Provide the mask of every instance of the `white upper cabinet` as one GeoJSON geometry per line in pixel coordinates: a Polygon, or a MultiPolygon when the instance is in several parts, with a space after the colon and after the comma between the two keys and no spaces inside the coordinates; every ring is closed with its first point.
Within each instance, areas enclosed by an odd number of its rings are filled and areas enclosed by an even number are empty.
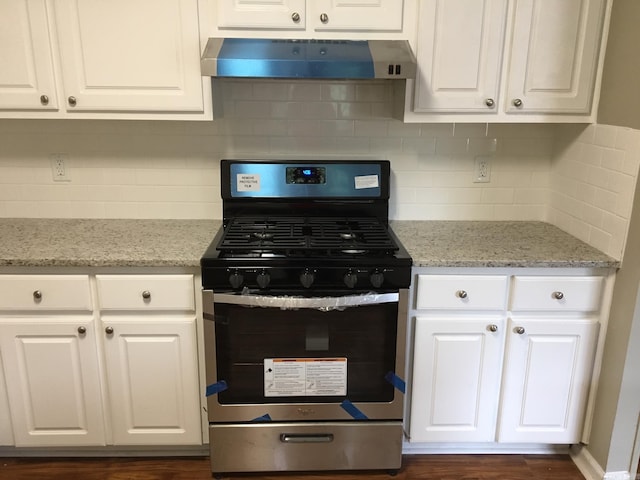
{"type": "Polygon", "coordinates": [[[420,4],[417,52],[419,72],[413,88],[409,86],[406,97],[405,122],[443,121],[452,122],[590,122],[594,120],[594,91],[601,61],[600,54],[607,0],[423,0],[420,4]]]}
{"type": "Polygon", "coordinates": [[[3,67],[0,72],[0,116],[12,118],[139,118],[204,119],[211,118],[209,82],[204,81],[200,71],[200,33],[199,0],[113,0],[108,2],[95,0],[5,0],[0,3],[0,63],[3,67]]]}
{"type": "Polygon", "coordinates": [[[252,28],[304,30],[306,22],[305,0],[274,0],[267,2],[260,0],[221,0],[217,2],[218,14],[218,24],[220,28],[252,28]]]}
{"type": "Polygon", "coordinates": [[[56,110],[58,106],[50,44],[50,34],[47,22],[47,12],[45,0],[3,0],[0,4],[0,72],[0,110],[56,110]]]}
{"type": "Polygon", "coordinates": [[[67,107],[69,111],[96,110],[163,111],[201,111],[203,106],[201,77],[189,73],[199,70],[200,59],[197,4],[196,0],[113,0],[106,2],[91,0],[74,1],[62,0],[55,3],[57,31],[67,107]]]}
{"type": "Polygon", "coordinates": [[[256,30],[261,32],[252,36],[262,36],[270,30],[283,32],[290,31],[298,36],[303,32],[313,33],[326,31],[328,36],[335,37],[335,32],[402,32],[406,3],[415,4],[413,0],[322,0],[213,0],[216,6],[218,29],[222,31],[235,30],[249,30],[256,30]]]}
{"type": "Polygon", "coordinates": [[[416,81],[415,112],[478,112],[497,111],[499,97],[500,76],[507,4],[506,0],[423,0],[420,5],[418,40],[418,72],[416,81]]]}
{"type": "Polygon", "coordinates": [[[513,35],[509,57],[509,75],[505,109],[509,113],[566,113],[589,114],[598,62],[603,6],[603,0],[518,0],[515,7],[513,35]]]}

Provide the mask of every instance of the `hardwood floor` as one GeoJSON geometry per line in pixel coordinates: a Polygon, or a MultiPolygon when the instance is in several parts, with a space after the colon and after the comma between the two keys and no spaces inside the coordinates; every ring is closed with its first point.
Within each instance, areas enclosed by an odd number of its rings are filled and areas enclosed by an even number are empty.
{"type": "MultiPolygon", "coordinates": [[[[585,480],[567,455],[411,455],[404,457],[402,470],[394,477],[384,472],[372,472],[311,474],[236,474],[224,477],[232,480],[439,480],[585,480]]],[[[0,458],[0,480],[181,480],[203,480],[211,478],[208,458],[202,457],[176,458],[157,458],[46,458],[0,458]]]]}

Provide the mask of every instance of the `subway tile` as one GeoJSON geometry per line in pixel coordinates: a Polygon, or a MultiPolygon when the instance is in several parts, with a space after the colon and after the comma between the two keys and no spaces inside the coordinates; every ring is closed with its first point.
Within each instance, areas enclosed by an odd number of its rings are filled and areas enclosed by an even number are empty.
{"type": "Polygon", "coordinates": [[[355,84],[343,83],[330,83],[321,85],[321,96],[322,100],[337,101],[356,101],[356,89],[355,84]]]}
{"type": "Polygon", "coordinates": [[[345,119],[355,119],[372,118],[372,112],[371,103],[343,102],[337,104],[338,118],[345,119]]]}
{"type": "Polygon", "coordinates": [[[383,120],[354,120],[354,132],[355,136],[363,136],[380,138],[381,137],[386,137],[388,132],[388,122],[383,120]]]}
{"type": "Polygon", "coordinates": [[[617,130],[618,128],[613,126],[607,125],[595,125],[595,131],[594,144],[599,146],[611,148],[615,146],[616,140],[617,130]]]}

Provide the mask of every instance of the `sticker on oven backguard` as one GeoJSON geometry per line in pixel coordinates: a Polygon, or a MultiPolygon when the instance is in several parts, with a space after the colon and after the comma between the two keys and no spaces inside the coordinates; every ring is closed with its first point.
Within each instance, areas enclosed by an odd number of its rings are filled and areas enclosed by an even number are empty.
{"type": "Polygon", "coordinates": [[[241,173],[236,175],[237,189],[238,192],[255,192],[260,191],[260,174],[251,174],[241,173]]]}
{"type": "Polygon", "coordinates": [[[355,189],[362,189],[375,188],[379,187],[379,180],[378,175],[366,175],[362,176],[355,176],[355,189]]]}
{"type": "Polygon", "coordinates": [[[276,358],[274,359],[264,359],[264,391],[265,397],[311,396],[346,396],[347,384],[347,358],[276,358]]]}

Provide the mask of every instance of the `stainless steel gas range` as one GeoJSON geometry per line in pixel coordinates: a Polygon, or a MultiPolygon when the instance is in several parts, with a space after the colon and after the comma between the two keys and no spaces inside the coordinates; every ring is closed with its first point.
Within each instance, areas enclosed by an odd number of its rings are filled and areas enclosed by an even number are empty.
{"type": "Polygon", "coordinates": [[[212,473],[230,472],[397,469],[401,466],[407,299],[412,259],[387,225],[391,166],[385,161],[221,161],[223,225],[202,259],[207,395],[212,473]]]}

